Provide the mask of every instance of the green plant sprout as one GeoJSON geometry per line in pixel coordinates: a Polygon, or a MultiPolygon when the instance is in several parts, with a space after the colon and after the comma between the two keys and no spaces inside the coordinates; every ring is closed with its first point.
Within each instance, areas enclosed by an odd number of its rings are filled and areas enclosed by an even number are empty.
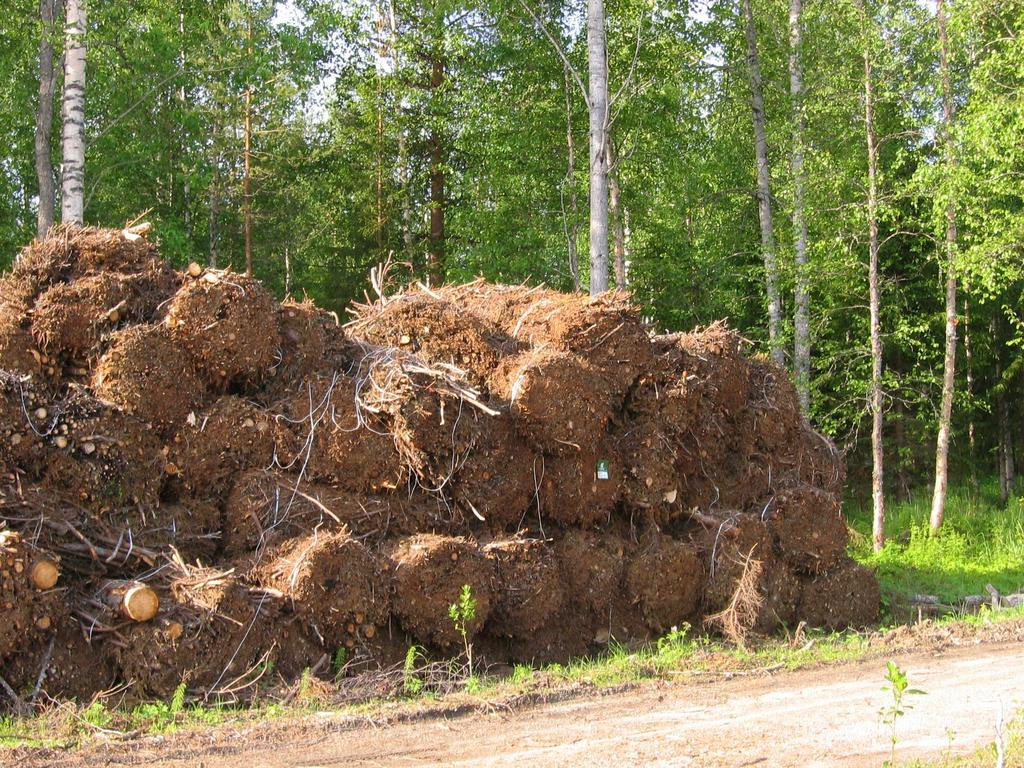
{"type": "Polygon", "coordinates": [[[893,765],[897,740],[897,724],[900,718],[913,707],[905,701],[905,696],[925,694],[923,690],[909,688],[909,682],[907,674],[893,661],[889,660],[887,664],[885,679],[889,684],[880,689],[889,693],[892,699],[890,704],[879,711],[882,722],[890,728],[890,758],[885,765],[893,765]]]}
{"type": "Polygon", "coordinates": [[[417,662],[421,655],[420,649],[415,645],[411,645],[407,651],[403,667],[403,688],[406,693],[410,695],[417,695],[422,691],[424,683],[417,673],[417,662]]]}
{"type": "Polygon", "coordinates": [[[469,639],[468,627],[469,623],[475,620],[477,603],[473,596],[471,586],[467,584],[462,587],[458,601],[449,607],[449,615],[457,631],[461,637],[469,671],[469,679],[473,678],[473,668],[472,645],[469,639]]]}

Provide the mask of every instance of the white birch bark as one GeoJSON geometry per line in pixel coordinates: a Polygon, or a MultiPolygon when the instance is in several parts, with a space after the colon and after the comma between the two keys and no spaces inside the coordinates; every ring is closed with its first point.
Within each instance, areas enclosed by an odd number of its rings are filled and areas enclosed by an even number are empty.
{"type": "Polygon", "coordinates": [[[756,37],[756,27],[750,0],[742,0],[747,46],[748,72],[751,92],[751,104],[755,138],[755,153],[757,173],[757,194],[762,252],[765,268],[765,281],[768,316],[769,346],[772,360],[779,366],[784,366],[784,356],[781,344],[781,302],[778,286],[778,273],[771,205],[770,176],[761,72],[756,37]]]}
{"type": "Polygon", "coordinates": [[[605,21],[603,0],[588,0],[588,15],[587,30],[589,86],[588,90],[590,171],[590,294],[595,295],[608,290],[609,280],[608,215],[609,208],[608,191],[608,173],[605,148],[607,140],[609,105],[605,21]]]}
{"type": "Polygon", "coordinates": [[[790,0],[789,17],[790,41],[789,59],[790,93],[793,111],[793,143],[791,161],[794,188],[793,219],[795,255],[794,334],[794,378],[801,412],[805,418],[809,416],[810,402],[810,305],[808,259],[808,231],[805,208],[806,173],[804,167],[804,141],[805,127],[803,77],[803,70],[801,58],[802,38],[802,0],[790,0]]]}
{"type": "Polygon", "coordinates": [[[64,223],[82,224],[84,216],[85,107],[86,63],[86,0],[66,0],[65,54],[64,83],[62,105],[62,157],[61,218],[64,223]]]}

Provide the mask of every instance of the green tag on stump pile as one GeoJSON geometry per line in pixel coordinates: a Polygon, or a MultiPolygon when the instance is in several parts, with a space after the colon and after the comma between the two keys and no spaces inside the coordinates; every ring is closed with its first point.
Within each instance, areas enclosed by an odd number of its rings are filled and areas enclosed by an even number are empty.
{"type": "Polygon", "coordinates": [[[596,476],[598,480],[610,480],[610,461],[606,459],[598,459],[596,467],[596,476]]]}

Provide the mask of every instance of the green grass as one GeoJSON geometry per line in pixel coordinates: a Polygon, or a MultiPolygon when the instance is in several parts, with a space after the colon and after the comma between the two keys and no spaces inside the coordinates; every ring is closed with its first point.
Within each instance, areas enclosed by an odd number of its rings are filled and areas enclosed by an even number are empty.
{"type": "MultiPolygon", "coordinates": [[[[934,759],[917,760],[906,763],[897,763],[903,768],[991,768],[997,764],[998,751],[994,742],[969,754],[963,755],[946,754],[934,759]]],[[[1020,711],[1005,726],[1004,746],[1005,764],[1008,768],[1024,765],[1024,711],[1020,711]]]]}
{"type": "Polygon", "coordinates": [[[991,584],[1004,594],[1024,588],[1024,500],[1014,497],[1004,509],[998,505],[998,482],[986,479],[975,493],[967,484],[950,488],[944,525],[938,536],[930,535],[928,525],[931,498],[926,489],[909,501],[900,503],[889,501],[886,517],[886,546],[877,554],[871,550],[871,507],[848,502],[846,510],[850,526],[856,533],[851,554],[878,574],[884,593],[899,595],[925,594],[936,595],[949,604],[967,595],[985,594],[985,584],[991,584]]]}

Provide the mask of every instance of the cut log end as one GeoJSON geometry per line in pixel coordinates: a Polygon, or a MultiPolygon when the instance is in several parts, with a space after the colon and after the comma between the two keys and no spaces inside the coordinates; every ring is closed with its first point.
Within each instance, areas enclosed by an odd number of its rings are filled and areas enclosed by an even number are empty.
{"type": "Polygon", "coordinates": [[[155,617],[159,609],[159,599],[156,593],[150,588],[144,585],[139,585],[130,587],[125,593],[121,605],[122,613],[128,618],[137,622],[143,622],[148,621],[155,617]]]}
{"type": "Polygon", "coordinates": [[[32,584],[36,589],[43,590],[48,590],[53,588],[59,580],[60,572],[56,563],[47,559],[40,559],[33,563],[29,572],[29,577],[32,584]]]}

